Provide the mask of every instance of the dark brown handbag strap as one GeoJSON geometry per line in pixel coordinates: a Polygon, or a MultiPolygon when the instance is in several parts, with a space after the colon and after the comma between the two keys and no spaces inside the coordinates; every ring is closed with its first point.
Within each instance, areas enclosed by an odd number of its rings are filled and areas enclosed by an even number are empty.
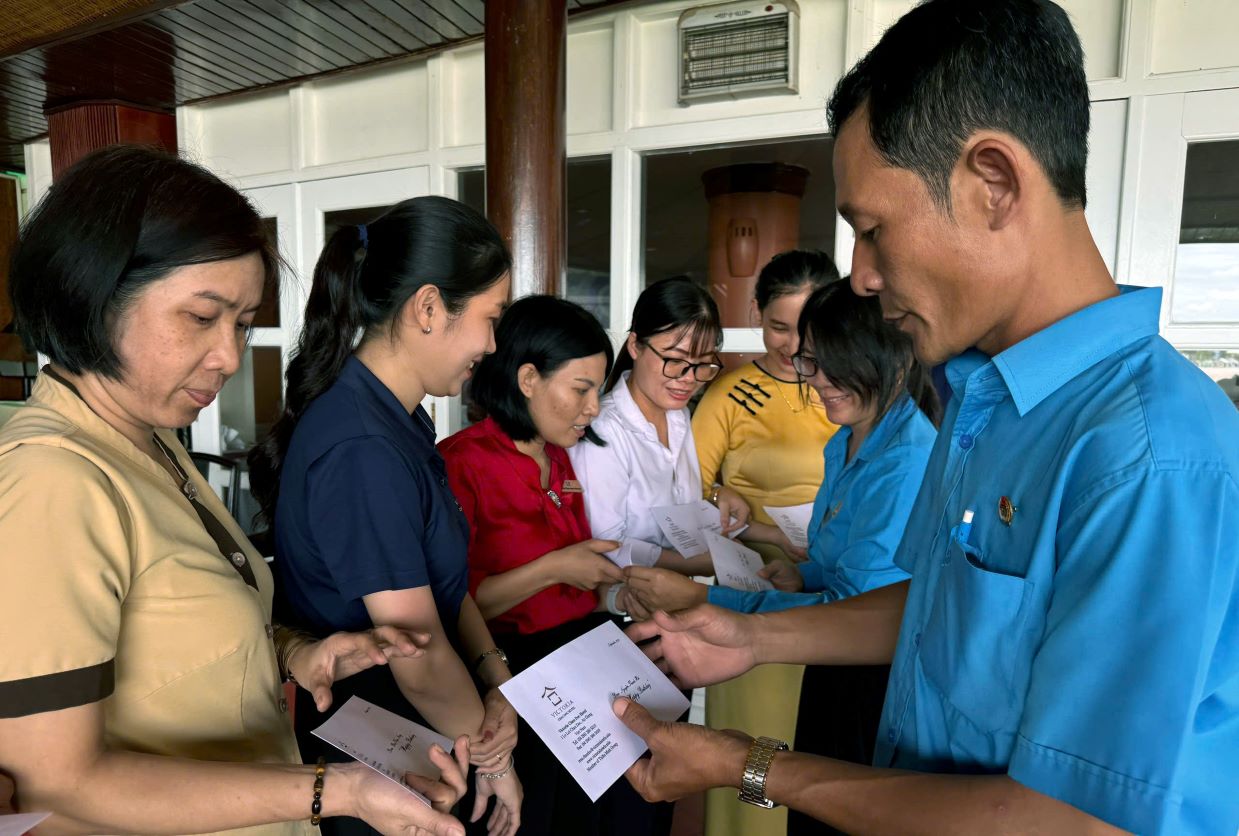
{"type": "MultiPolygon", "coordinates": [[[[197,488],[170,449],[157,435],[152,435],[153,440],[167,458],[178,476],[181,492],[196,513],[205,529],[226,561],[233,567],[248,586],[257,589],[257,583],[248,556],[224,526],[199,500],[197,488]]],[[[73,383],[67,380],[48,365],[44,365],[42,372],[66,387],[78,397],[89,408],[88,404],[73,383]]]]}

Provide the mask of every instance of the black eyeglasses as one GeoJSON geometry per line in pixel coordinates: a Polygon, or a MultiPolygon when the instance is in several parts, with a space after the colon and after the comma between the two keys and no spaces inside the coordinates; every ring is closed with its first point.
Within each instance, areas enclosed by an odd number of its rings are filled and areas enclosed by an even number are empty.
{"type": "Polygon", "coordinates": [[[691,371],[695,380],[699,382],[708,382],[716,378],[723,368],[721,364],[715,363],[691,363],[685,359],[667,357],[643,339],[639,341],[663,361],[662,374],[666,377],[672,379],[679,379],[691,371]]]}
{"type": "Polygon", "coordinates": [[[806,380],[814,376],[819,371],[819,366],[815,358],[811,355],[797,354],[792,357],[792,365],[794,370],[802,380],[806,380]]]}

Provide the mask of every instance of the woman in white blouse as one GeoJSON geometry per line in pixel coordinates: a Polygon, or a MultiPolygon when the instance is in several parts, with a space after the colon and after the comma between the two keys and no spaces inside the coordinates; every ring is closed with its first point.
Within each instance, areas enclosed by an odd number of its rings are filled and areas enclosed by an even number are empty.
{"type": "MultiPolygon", "coordinates": [[[[674,550],[656,522],[651,508],[696,502],[704,495],[687,404],[698,390],[722,371],[718,356],[722,335],[717,307],[705,289],[684,276],[652,283],[638,298],[626,343],[608,383],[609,391],[601,401],[600,413],[586,433],[587,441],[568,450],[581,485],[593,537],[623,542],[624,562],[672,569],[690,575],[714,574],[709,554],[687,559],[674,550]]],[[[725,532],[747,524],[750,508],[731,488],[719,487],[707,493],[718,507],[725,532]]],[[[619,588],[607,603],[612,611],[630,610],[636,618],[647,614],[619,588]]]]}

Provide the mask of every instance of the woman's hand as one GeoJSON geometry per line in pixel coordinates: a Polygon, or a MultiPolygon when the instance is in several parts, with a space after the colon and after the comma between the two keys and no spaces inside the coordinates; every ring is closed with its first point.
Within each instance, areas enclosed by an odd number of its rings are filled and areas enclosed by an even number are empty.
{"type": "Polygon", "coordinates": [[[455,742],[455,757],[445,752],[437,744],[430,749],[430,760],[442,771],[438,781],[409,773],[405,777],[407,784],[431,801],[432,807],[428,807],[418,799],[379,773],[359,763],[331,765],[332,772],[324,786],[324,796],[334,790],[333,783],[345,783],[353,802],[351,808],[354,814],[380,832],[405,836],[465,836],[464,825],[447,813],[466,790],[466,777],[469,754],[467,737],[462,737],[455,742]]]}
{"type": "Polygon", "coordinates": [[[432,745],[429,754],[431,762],[440,769],[440,776],[438,781],[411,773],[406,773],[405,778],[407,784],[430,800],[434,809],[447,814],[466,791],[470,756],[469,741],[465,734],[456,739],[452,754],[447,753],[437,744],[432,745]]]}
{"type": "Polygon", "coordinates": [[[500,771],[500,764],[506,763],[517,743],[517,714],[510,703],[498,688],[491,688],[483,698],[484,718],[477,740],[471,741],[471,762],[481,770],[487,772],[500,771]]]}
{"type": "Polygon", "coordinates": [[[793,544],[785,533],[779,530],[778,536],[775,543],[778,547],[788,555],[793,563],[805,562],[808,558],[807,549],[793,544]]]}
{"type": "Polygon", "coordinates": [[[617,595],[617,606],[628,614],[633,621],[644,621],[649,619],[652,614],[651,610],[647,609],[625,584],[617,595]]]}
{"type": "Polygon", "coordinates": [[[804,586],[803,578],[798,568],[788,560],[777,559],[767,564],[757,573],[759,577],[769,580],[776,590],[787,592],[799,592],[803,590],[804,586]]]}
{"type": "Polygon", "coordinates": [[[632,566],[625,569],[626,582],[630,600],[634,595],[647,611],[663,610],[669,612],[687,608],[708,601],[708,587],[678,573],[664,569],[649,567],[632,566]]]}
{"type": "Polygon", "coordinates": [[[377,665],[386,665],[391,658],[411,658],[421,656],[430,640],[429,634],[409,631],[384,625],[365,632],[353,633],[340,632],[318,641],[307,642],[294,650],[287,660],[287,669],[299,686],[312,694],[317,708],[321,712],[326,711],[332,703],[331,687],[334,682],[348,677],[377,665]]]}
{"type": "Polygon", "coordinates": [[[470,822],[477,822],[485,812],[489,798],[493,795],[496,799],[495,806],[487,823],[488,836],[514,836],[520,824],[520,813],[523,796],[523,788],[513,767],[504,777],[496,779],[487,779],[478,774],[476,778],[476,799],[470,822]]]}
{"type": "Polygon", "coordinates": [[[736,530],[748,525],[751,512],[747,502],[732,488],[725,486],[720,486],[718,490],[717,506],[720,512],[722,532],[725,536],[736,530]]]}
{"type": "Polygon", "coordinates": [[[542,559],[549,562],[552,575],[556,580],[582,590],[595,590],[599,585],[623,581],[622,569],[602,555],[619,548],[621,544],[614,540],[589,539],[546,554],[542,559]]]}

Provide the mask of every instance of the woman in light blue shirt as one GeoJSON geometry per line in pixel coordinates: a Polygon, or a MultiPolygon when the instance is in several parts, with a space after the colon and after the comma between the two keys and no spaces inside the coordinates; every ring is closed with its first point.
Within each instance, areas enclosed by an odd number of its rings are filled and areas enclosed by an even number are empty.
{"type": "MultiPolygon", "coordinates": [[[[799,321],[800,349],[793,359],[799,377],[819,393],[830,420],[842,428],[825,446],[823,483],[816,496],[809,531],[808,561],[797,564],[778,559],[760,571],[777,587],[764,593],[702,585],[657,569],[629,568],[629,587],[650,608],[677,609],[705,601],[743,612],[775,611],[845,598],[908,578],[893,560],[918,491],[935,437],[939,405],[927,373],[914,361],[910,338],[883,319],[877,298],[856,296],[845,279],[819,288],[808,298],[799,321]]],[[[809,667],[804,674],[795,749],[863,763],[871,761],[889,668],[875,667],[809,667]]],[[[791,812],[788,835],[831,832],[825,825],[791,812]]]]}

